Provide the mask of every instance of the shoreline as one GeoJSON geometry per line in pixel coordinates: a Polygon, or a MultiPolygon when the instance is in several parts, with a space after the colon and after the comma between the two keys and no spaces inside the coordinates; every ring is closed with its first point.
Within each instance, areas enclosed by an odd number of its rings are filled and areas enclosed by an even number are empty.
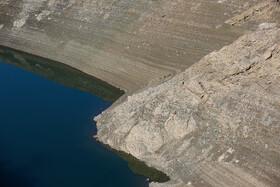
{"type": "Polygon", "coordinates": [[[42,57],[35,55],[22,51],[8,47],[0,45],[0,51],[2,55],[1,59],[7,63],[14,65],[23,69],[27,70],[51,80],[55,77],[56,80],[52,80],[54,81],[72,87],[76,87],[79,89],[89,92],[102,98],[113,103],[125,94],[125,92],[113,86],[106,82],[95,77],[85,73],[80,70],[63,63],[42,57]],[[71,79],[72,74],[78,77],[78,79],[71,79]],[[13,56],[13,61],[4,59],[13,56]],[[91,82],[92,86],[90,88],[86,82],[91,82]],[[62,76],[59,77],[59,71],[63,71],[62,76]],[[50,70],[52,74],[50,77],[50,72],[50,70]]]}
{"type": "Polygon", "coordinates": [[[162,184],[153,182],[151,186],[157,187],[164,186],[219,186],[222,182],[223,186],[277,186],[280,180],[280,176],[275,171],[280,170],[279,166],[274,164],[280,157],[278,152],[280,144],[274,141],[278,136],[280,114],[278,105],[280,101],[279,94],[279,77],[280,42],[279,37],[280,29],[278,24],[260,24],[258,30],[241,37],[232,44],[223,48],[219,51],[211,53],[190,68],[166,82],[129,97],[126,101],[105,111],[95,118],[97,122],[99,140],[115,149],[124,151],[164,172],[170,177],[171,181],[162,184]],[[270,116],[270,121],[265,120],[264,116],[270,116]],[[264,168],[273,168],[273,170],[268,170],[264,168]]]}
{"type": "MultiPolygon", "coordinates": [[[[1,46],[0,45],[0,60],[3,60],[3,62],[20,68],[26,70],[50,80],[63,85],[79,89],[90,93],[98,96],[112,103],[109,108],[119,100],[120,98],[125,97],[125,94],[119,95],[123,92],[118,92],[119,89],[112,86],[107,83],[89,75],[87,75],[69,66],[59,62],[54,61],[34,55],[21,51],[1,46]],[[80,87],[76,85],[82,85],[78,83],[76,84],[71,81],[72,85],[67,84],[64,80],[66,78],[57,78],[56,75],[58,74],[53,75],[51,72],[58,72],[60,68],[64,70],[59,74],[67,75],[69,70],[69,75],[77,77],[84,81],[88,78],[91,84],[98,83],[93,85],[94,88],[99,90],[96,85],[100,86],[103,89],[109,90],[104,92],[110,92],[114,93],[113,97],[105,96],[103,90],[102,94],[95,92],[90,89],[86,87],[80,87]],[[11,60],[11,56],[16,57],[11,60]],[[48,73],[52,75],[50,78],[48,75],[48,73]],[[48,66],[46,65],[53,64],[53,66],[48,66]],[[82,79],[83,75],[86,78],[82,79]],[[34,61],[35,65],[31,63],[34,61]]],[[[94,134],[93,138],[101,143],[103,147],[116,154],[125,160],[129,165],[132,172],[148,177],[149,181],[159,182],[165,180],[161,182],[166,182],[169,178],[160,171],[155,169],[148,166],[143,162],[130,155],[120,151],[115,150],[107,145],[98,140],[98,137],[94,134]],[[131,167],[134,163],[138,167],[131,167]]]]}
{"type": "MultiPolygon", "coordinates": [[[[196,0],[192,0],[187,2],[176,0],[172,3],[168,0],[158,1],[141,0],[134,2],[123,0],[119,2],[122,6],[118,6],[114,4],[108,4],[102,0],[99,5],[83,0],[86,6],[75,0],[64,4],[58,2],[47,5],[39,1],[24,6],[20,3],[14,2],[0,4],[0,44],[12,48],[64,63],[85,73],[91,75],[125,91],[129,95],[159,82],[170,78],[189,67],[211,51],[217,50],[233,41],[243,34],[243,30],[222,24],[227,19],[246,9],[240,2],[224,3],[196,0]],[[101,16],[96,11],[90,11],[98,9],[102,12],[101,16]],[[87,14],[79,14],[79,12],[87,12],[87,14]],[[16,6],[18,11],[12,11],[16,6]],[[208,9],[210,3],[212,8],[208,9]]],[[[252,6],[254,2],[248,2],[246,6],[252,6]]]]}
{"type": "MultiPolygon", "coordinates": [[[[105,64],[109,66],[102,70],[103,67],[100,61],[101,65],[97,63],[99,65],[93,64],[86,64],[89,66],[84,66],[82,67],[78,64],[73,64],[73,62],[67,61],[67,63],[84,72],[90,75],[94,75],[94,71],[98,69],[97,77],[113,85],[123,88],[126,92],[118,99],[112,105],[112,106],[105,111],[95,119],[99,124],[98,133],[103,134],[99,138],[102,142],[111,146],[118,150],[124,150],[127,152],[132,152],[131,150],[135,150],[134,156],[138,157],[141,160],[145,160],[150,165],[154,166],[160,170],[164,170],[169,174],[171,174],[172,181],[170,181],[169,185],[190,185],[194,184],[199,185],[200,183],[194,179],[192,182],[188,182],[186,178],[182,179],[180,175],[173,174],[176,173],[169,168],[163,168],[166,166],[161,166],[166,163],[158,163],[157,157],[153,155],[149,159],[149,157],[145,158],[141,157],[141,152],[142,148],[137,147],[137,145],[131,145],[130,150],[128,150],[126,145],[122,145],[122,147],[116,144],[126,140],[124,139],[118,139],[118,137],[112,137],[112,134],[108,133],[114,130],[114,134],[116,132],[121,134],[122,131],[126,131],[126,129],[131,127],[123,127],[123,129],[114,129],[107,128],[102,127],[102,132],[100,132],[101,125],[103,127],[105,122],[111,123],[110,116],[118,114],[121,112],[126,112],[126,108],[122,108],[119,112],[114,110],[120,105],[128,105],[127,108],[134,107],[139,103],[136,102],[143,102],[144,99],[150,95],[152,95],[155,87],[161,87],[162,85],[166,85],[170,82],[174,81],[174,79],[179,77],[185,73],[178,73],[189,67],[192,67],[196,65],[198,60],[192,62],[192,64],[188,63],[187,65],[185,64],[184,68],[173,67],[174,64],[170,65],[163,65],[158,62],[149,63],[149,62],[142,63],[142,59],[138,61],[140,57],[135,58],[134,53],[139,52],[136,48],[132,56],[130,53],[126,53],[129,57],[129,58],[121,52],[114,49],[109,49],[112,50],[112,57],[109,58],[105,52],[98,49],[97,52],[98,55],[102,55],[97,57],[98,59],[105,60],[105,64]],[[135,66],[128,66],[132,62],[140,62],[136,68],[140,72],[130,72],[135,66]],[[120,68],[116,72],[112,72],[110,69],[105,69],[111,66],[120,68]],[[122,63],[118,66],[111,64],[115,57],[117,63],[123,61],[126,63],[122,63]],[[149,72],[149,67],[152,67],[155,72],[149,72]],[[159,72],[154,69],[160,68],[158,67],[163,68],[159,72]],[[151,76],[152,73],[155,73],[157,75],[155,77],[151,76]],[[128,78],[132,77],[131,82],[128,78]],[[106,76],[101,74],[105,72],[106,76]],[[88,67],[92,70],[87,70],[88,67]],[[143,96],[139,98],[136,96],[143,96]],[[146,93],[149,95],[142,94],[146,93]],[[148,160],[151,159],[152,161],[148,160]],[[143,72],[140,71],[143,70],[143,72]]],[[[244,32],[252,32],[247,28],[252,25],[256,28],[256,23],[251,23],[248,25],[243,26],[248,30],[239,28],[243,28],[241,26],[236,29],[236,26],[232,27],[233,36],[225,36],[225,38],[229,37],[230,39],[225,42],[224,45],[221,44],[219,47],[215,48],[215,50],[222,48],[221,50],[228,48],[230,42],[237,42],[234,38],[240,35],[242,39],[244,32]],[[225,43],[228,43],[227,46],[225,43]]],[[[233,173],[241,170],[235,168],[235,166],[229,166],[233,168],[228,168],[227,163],[217,164],[216,161],[218,160],[215,160],[216,165],[212,167],[219,172],[221,168],[225,168],[228,170],[232,169],[233,173]]],[[[209,95],[205,94],[200,89],[196,88],[199,87],[200,83],[198,84],[194,81],[192,86],[196,87],[194,91],[199,93],[201,97],[208,101],[209,95]]],[[[234,152],[231,148],[226,150],[220,150],[224,152],[224,158],[223,155],[219,155],[220,157],[216,156],[215,159],[224,160],[225,155],[229,155],[234,152]]],[[[134,119],[135,112],[133,108],[131,113],[127,113],[125,117],[130,116],[127,120],[134,119]]],[[[203,52],[208,51],[206,54],[212,55],[218,52],[210,53],[209,48],[203,52]]],[[[248,181],[245,178],[244,180],[246,184],[253,184],[252,181],[248,181]]],[[[75,43],[76,46],[70,50],[77,49],[81,45],[75,43]]],[[[210,28],[214,30],[221,29],[229,29],[222,26],[222,28],[219,27],[214,29],[210,28]]],[[[28,32],[30,31],[26,28],[22,28],[23,31],[28,32]]],[[[186,59],[192,55],[186,55],[182,58],[186,59]]],[[[258,185],[263,185],[263,183],[258,183],[258,181],[253,181],[258,185]]],[[[140,115],[144,115],[144,108],[143,111],[139,111],[140,115]]],[[[160,186],[160,184],[153,183],[154,186],[160,186]]],[[[241,17],[241,22],[247,18],[241,17]]],[[[206,58],[200,53],[200,57],[206,58]]],[[[151,148],[155,155],[157,150],[155,151],[151,148]]],[[[208,125],[205,124],[205,128],[208,128],[208,125]]],[[[148,142],[146,146],[151,146],[148,142]]],[[[169,159],[165,158],[160,161],[164,162],[164,159],[169,159]]],[[[203,177],[207,178],[206,174],[204,172],[205,176],[203,177]]],[[[216,183],[209,180],[209,185],[211,182],[216,183]]],[[[143,120],[140,116],[139,120],[143,120]]],[[[171,115],[176,115],[176,110],[175,113],[171,115]]],[[[210,42],[208,44],[215,44],[210,42]]],[[[163,50],[162,53],[167,52],[163,50]]],[[[90,59],[91,58],[87,58],[86,61],[90,59]]],[[[234,25],[236,21],[234,19],[234,25]]],[[[67,51],[65,55],[70,51],[67,51]]],[[[150,56],[151,59],[154,56],[150,56]]],[[[235,164],[234,162],[229,164],[235,164]]],[[[249,174],[245,173],[247,175],[249,176],[249,174]]],[[[215,174],[215,171],[212,172],[215,174]]],[[[76,52],[75,50],[75,54],[77,54],[76,52]]],[[[198,72],[201,70],[197,70],[198,72]]],[[[182,78],[182,82],[184,82],[183,80],[182,78]]],[[[188,173],[190,171],[185,172],[188,173]]],[[[110,67],[113,69],[115,68],[110,67]]],[[[194,167],[196,166],[191,165],[194,167]]],[[[212,36],[210,38],[214,36],[210,35],[212,36]]],[[[48,41],[48,39],[45,40],[48,41]]],[[[275,1],[270,1],[273,2],[275,1]]],[[[223,21],[222,24],[223,26],[223,21]]],[[[157,52],[159,51],[154,51],[157,52]]],[[[149,110],[148,106],[147,107],[149,110]]],[[[151,123],[154,121],[150,122],[151,123]]],[[[203,167],[205,166],[200,166],[203,167]]],[[[194,51],[195,54],[195,50],[194,51]]]]}

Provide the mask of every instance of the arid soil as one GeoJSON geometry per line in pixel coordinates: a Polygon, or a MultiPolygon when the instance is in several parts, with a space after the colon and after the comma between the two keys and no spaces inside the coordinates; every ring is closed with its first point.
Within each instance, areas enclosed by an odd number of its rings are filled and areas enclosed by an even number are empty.
{"type": "Polygon", "coordinates": [[[105,81],[130,93],[134,92],[157,82],[171,77],[189,67],[210,52],[218,49],[232,42],[245,32],[241,28],[227,26],[223,24],[224,21],[264,0],[190,0],[186,1],[178,0],[136,0],[132,1],[124,0],[61,0],[57,1],[51,0],[0,0],[0,44],[67,64],[105,81]]]}

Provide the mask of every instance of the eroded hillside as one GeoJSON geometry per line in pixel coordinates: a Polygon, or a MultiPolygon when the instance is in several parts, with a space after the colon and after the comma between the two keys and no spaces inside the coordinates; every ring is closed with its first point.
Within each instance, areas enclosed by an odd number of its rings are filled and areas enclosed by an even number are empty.
{"type": "Polygon", "coordinates": [[[242,31],[223,25],[224,21],[263,0],[224,0],[220,1],[208,0],[190,0],[186,1],[178,0],[136,0],[132,1],[124,0],[46,0],[0,0],[0,45],[6,46],[65,63],[112,84],[131,93],[146,86],[172,76],[185,69],[210,52],[230,43],[241,35],[242,31]]]}

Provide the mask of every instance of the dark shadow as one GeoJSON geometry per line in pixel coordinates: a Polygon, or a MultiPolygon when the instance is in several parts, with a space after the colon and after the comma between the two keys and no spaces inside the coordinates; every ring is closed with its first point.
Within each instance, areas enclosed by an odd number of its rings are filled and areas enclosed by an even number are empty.
{"type": "Polygon", "coordinates": [[[12,49],[2,46],[0,46],[0,60],[9,64],[14,65],[21,68],[32,72],[43,77],[55,82],[71,87],[79,89],[85,91],[89,92],[106,100],[112,102],[116,101],[120,96],[125,93],[121,90],[112,86],[107,83],[96,78],[88,75],[76,69],[58,62],[40,57],[36,56],[23,52],[12,49]]]}
{"type": "Polygon", "coordinates": [[[170,179],[171,178],[164,173],[154,168],[148,166],[145,162],[141,161],[133,156],[127,153],[113,149],[107,145],[104,145],[106,148],[120,156],[123,159],[128,162],[128,165],[129,167],[134,173],[146,176],[147,177],[152,181],[155,182],[163,183],[169,181],[170,179]]]}
{"type": "Polygon", "coordinates": [[[22,170],[18,168],[13,168],[6,162],[0,161],[0,186],[3,187],[31,187],[35,186],[34,181],[24,175],[24,170],[22,170]]]}

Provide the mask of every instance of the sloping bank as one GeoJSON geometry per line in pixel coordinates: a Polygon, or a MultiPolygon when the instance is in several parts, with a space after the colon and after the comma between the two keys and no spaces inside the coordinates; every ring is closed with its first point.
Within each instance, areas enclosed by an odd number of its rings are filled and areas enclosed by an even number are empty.
{"type": "Polygon", "coordinates": [[[125,151],[144,161],[149,165],[167,173],[173,179],[166,184],[159,184],[153,183],[152,186],[163,186],[167,185],[182,186],[186,185],[205,186],[279,186],[280,182],[280,151],[280,44],[280,29],[273,24],[263,23],[256,32],[243,36],[232,44],[223,48],[217,52],[212,52],[190,68],[164,83],[128,97],[126,101],[104,112],[100,116],[96,117],[98,130],[98,136],[100,140],[116,149],[125,151]]]}
{"type": "Polygon", "coordinates": [[[250,1],[244,0],[217,1],[209,0],[190,0],[186,1],[178,0],[75,0],[68,1],[64,0],[57,1],[53,0],[0,0],[0,45],[23,51],[52,60],[64,63],[109,83],[130,93],[134,92],[144,87],[176,74],[184,70],[210,52],[216,50],[233,41],[241,35],[242,31],[221,25],[224,21],[263,0],[254,0],[250,1]]]}

